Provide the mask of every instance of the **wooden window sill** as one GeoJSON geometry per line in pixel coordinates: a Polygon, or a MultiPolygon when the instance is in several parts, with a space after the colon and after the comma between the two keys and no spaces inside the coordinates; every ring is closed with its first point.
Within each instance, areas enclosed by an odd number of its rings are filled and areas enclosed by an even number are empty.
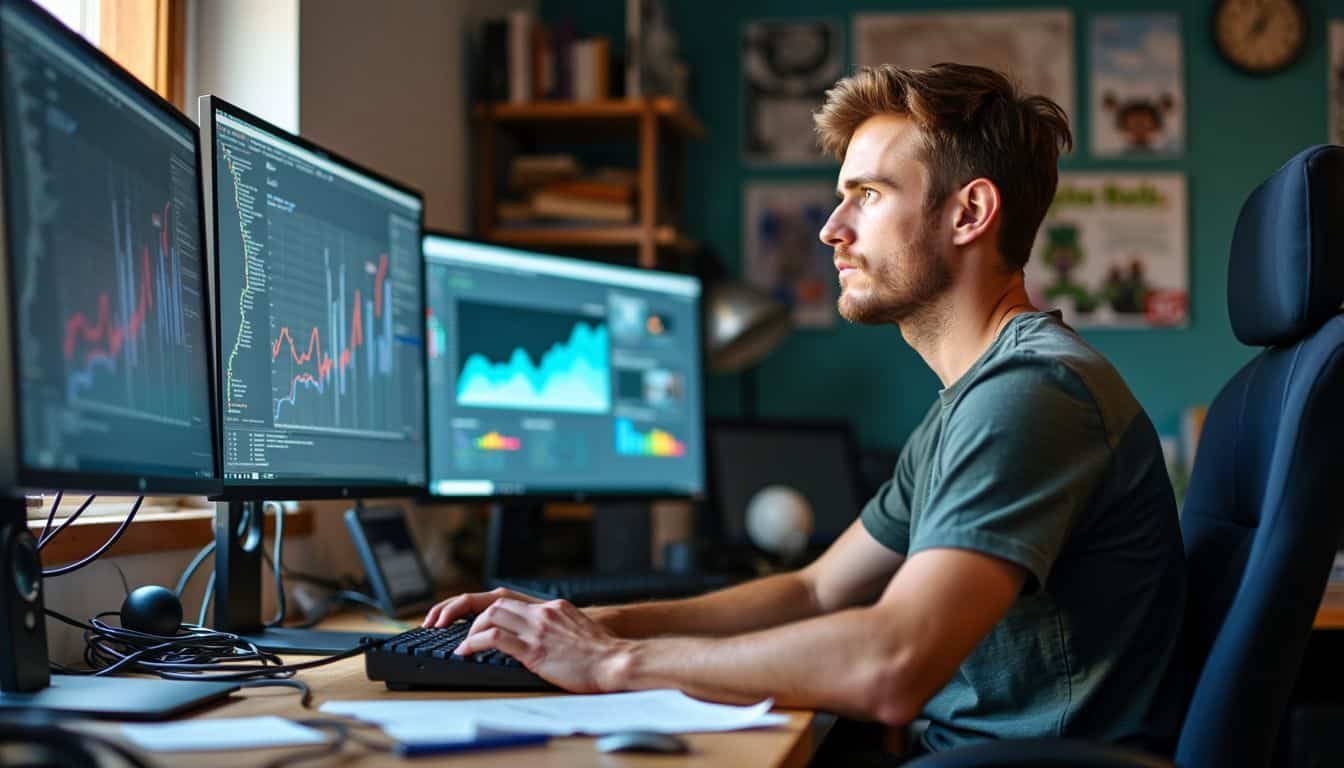
{"type": "MultiPolygon", "coordinates": [[[[142,511],[119,540],[103,557],[112,557],[201,547],[213,539],[213,509],[186,509],[177,511],[142,511]]],[[[93,552],[113,534],[124,518],[120,515],[78,519],[42,550],[43,565],[48,568],[82,558],[93,552]]],[[[297,511],[286,513],[285,536],[301,538],[311,535],[313,530],[312,510],[301,507],[297,511]]],[[[29,527],[35,537],[42,531],[45,520],[29,520],[29,527]]],[[[266,536],[273,534],[274,520],[269,514],[265,521],[266,536]]]]}

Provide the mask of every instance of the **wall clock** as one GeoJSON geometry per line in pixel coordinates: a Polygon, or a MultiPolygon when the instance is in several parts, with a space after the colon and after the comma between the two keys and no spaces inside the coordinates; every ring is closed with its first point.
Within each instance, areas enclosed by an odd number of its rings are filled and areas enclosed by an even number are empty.
{"type": "Polygon", "coordinates": [[[1305,46],[1307,38],[1307,16],[1298,0],[1217,0],[1213,15],[1213,40],[1218,51],[1230,64],[1248,74],[1267,75],[1281,71],[1294,62],[1305,46]]]}

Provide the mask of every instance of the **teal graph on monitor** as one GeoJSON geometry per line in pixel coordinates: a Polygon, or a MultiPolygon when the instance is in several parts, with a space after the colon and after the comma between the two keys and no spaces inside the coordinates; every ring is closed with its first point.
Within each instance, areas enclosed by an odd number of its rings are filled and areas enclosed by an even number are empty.
{"type": "Polygon", "coordinates": [[[428,302],[426,335],[429,361],[431,490],[446,496],[603,494],[698,495],[704,488],[700,347],[700,284],[696,278],[595,263],[433,235],[425,238],[428,302]]]}

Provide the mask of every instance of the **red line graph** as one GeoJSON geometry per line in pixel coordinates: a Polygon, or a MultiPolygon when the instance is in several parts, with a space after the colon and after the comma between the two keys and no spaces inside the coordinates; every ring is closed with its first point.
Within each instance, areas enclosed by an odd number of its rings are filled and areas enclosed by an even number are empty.
{"type": "Polygon", "coordinates": [[[379,265],[376,272],[374,289],[375,293],[374,313],[376,318],[380,318],[382,314],[383,286],[387,274],[388,266],[388,255],[384,253],[380,257],[379,265]]]}
{"type": "Polygon", "coordinates": [[[322,386],[334,366],[338,365],[342,371],[348,366],[354,350],[364,344],[360,292],[357,288],[354,292],[350,334],[348,346],[340,352],[338,361],[333,361],[331,357],[323,353],[319,327],[315,327],[311,330],[307,347],[303,353],[298,353],[296,344],[288,327],[282,326],[276,340],[272,346],[272,362],[278,358],[286,341],[295,364],[301,366],[311,360],[315,360],[316,377],[307,372],[295,375],[291,383],[291,392],[295,383],[315,383],[322,386]]]}
{"type": "Polygon", "coordinates": [[[73,361],[78,342],[82,340],[91,347],[85,352],[85,363],[99,354],[112,358],[116,357],[128,337],[134,338],[142,327],[147,311],[153,304],[150,275],[150,258],[149,249],[146,245],[142,250],[142,268],[137,305],[125,326],[114,325],[111,319],[111,295],[105,291],[99,294],[97,323],[92,325],[84,312],[76,312],[67,320],[64,341],[64,356],[67,361],[73,361]]]}

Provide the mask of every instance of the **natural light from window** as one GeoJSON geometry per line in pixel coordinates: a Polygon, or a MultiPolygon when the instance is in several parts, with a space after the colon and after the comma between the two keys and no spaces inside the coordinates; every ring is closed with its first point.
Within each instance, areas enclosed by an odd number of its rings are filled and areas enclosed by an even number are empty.
{"type": "Polygon", "coordinates": [[[36,0],[37,4],[48,11],[88,40],[97,45],[99,41],[100,0],[36,0]]]}

